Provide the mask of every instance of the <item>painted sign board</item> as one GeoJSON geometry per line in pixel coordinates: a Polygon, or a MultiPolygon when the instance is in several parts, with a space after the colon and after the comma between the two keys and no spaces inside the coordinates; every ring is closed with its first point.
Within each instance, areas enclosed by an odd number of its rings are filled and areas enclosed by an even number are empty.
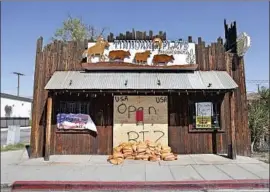
{"type": "MultiPolygon", "coordinates": [[[[120,54],[125,54],[121,61],[128,63],[148,65],[155,65],[157,58],[160,58],[160,55],[164,55],[160,62],[164,62],[166,66],[177,65],[196,64],[195,43],[191,43],[184,41],[167,41],[169,40],[162,41],[159,39],[157,39],[157,42],[149,40],[116,40],[113,42],[109,42],[104,50],[102,57],[102,62],[107,62],[111,61],[113,51],[125,51],[120,54]]],[[[100,57],[92,57],[88,62],[96,63],[100,61],[100,57]]],[[[92,47],[97,46],[96,42],[89,42],[88,45],[88,50],[92,47]]],[[[87,57],[87,52],[83,53],[83,57],[87,57]]]]}
{"type": "Polygon", "coordinates": [[[168,145],[168,121],[167,96],[124,96],[114,96],[114,115],[113,138],[113,145],[114,147],[118,145],[122,142],[135,141],[144,141],[148,140],[166,145],[168,145]],[[137,125],[136,118],[136,111],[141,110],[143,111],[143,122],[137,125]]]}

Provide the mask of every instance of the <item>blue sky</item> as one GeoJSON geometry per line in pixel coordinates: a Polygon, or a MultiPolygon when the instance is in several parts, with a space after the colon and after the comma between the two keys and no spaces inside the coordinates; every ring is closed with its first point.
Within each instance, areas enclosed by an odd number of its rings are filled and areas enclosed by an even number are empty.
{"type": "MultiPolygon", "coordinates": [[[[155,2],[150,1],[128,2],[121,1],[117,2],[111,2],[107,1],[97,2],[76,1],[72,2],[63,1],[55,2],[51,1],[47,2],[6,2],[1,2],[1,20],[1,92],[13,94],[16,94],[17,81],[17,77],[11,74],[14,70],[26,74],[21,80],[21,88],[20,92],[22,96],[32,96],[33,92],[33,82],[36,46],[36,41],[39,36],[43,36],[45,44],[49,42],[56,28],[60,27],[63,20],[66,19],[68,13],[76,17],[82,17],[85,22],[93,25],[99,28],[103,27],[107,27],[109,31],[115,33],[124,32],[133,28],[137,30],[152,30],[156,33],[160,30],[166,31],[168,39],[176,39],[181,38],[185,39],[191,35],[195,41],[199,36],[208,43],[214,42],[219,36],[224,37],[224,30],[223,21],[225,17],[229,23],[236,20],[238,29],[238,33],[247,32],[251,37],[252,41],[252,45],[245,58],[246,79],[258,79],[265,80],[269,79],[269,3],[260,1],[256,2],[231,2],[177,2],[173,1],[155,2]]],[[[248,90],[254,90],[255,86],[248,86],[248,90]]]]}

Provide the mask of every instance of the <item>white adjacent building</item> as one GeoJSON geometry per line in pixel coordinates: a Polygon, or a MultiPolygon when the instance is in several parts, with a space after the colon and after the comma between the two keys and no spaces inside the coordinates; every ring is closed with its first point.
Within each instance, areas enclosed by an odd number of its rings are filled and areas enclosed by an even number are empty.
{"type": "Polygon", "coordinates": [[[1,93],[1,118],[4,117],[18,117],[27,118],[31,119],[32,101],[32,100],[33,99],[24,97],[12,95],[4,93],[1,93]]]}

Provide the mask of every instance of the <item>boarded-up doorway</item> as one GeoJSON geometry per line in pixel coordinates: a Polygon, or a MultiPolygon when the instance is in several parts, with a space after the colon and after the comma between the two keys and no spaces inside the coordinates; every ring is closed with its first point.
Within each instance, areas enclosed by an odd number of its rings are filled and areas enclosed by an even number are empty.
{"type": "Polygon", "coordinates": [[[122,142],[135,141],[144,141],[148,140],[166,145],[168,145],[168,100],[167,96],[124,96],[114,96],[114,114],[113,137],[113,145],[114,147],[118,145],[122,142]],[[143,110],[143,122],[138,123],[136,120],[136,110],[143,110]]]}

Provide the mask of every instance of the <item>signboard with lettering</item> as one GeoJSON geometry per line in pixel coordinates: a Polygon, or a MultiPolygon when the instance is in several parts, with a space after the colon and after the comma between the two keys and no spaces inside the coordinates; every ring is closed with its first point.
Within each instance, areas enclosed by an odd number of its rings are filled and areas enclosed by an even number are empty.
{"type": "Polygon", "coordinates": [[[152,40],[116,40],[110,43],[100,37],[96,42],[88,43],[88,49],[83,53],[83,57],[88,57],[87,62],[90,63],[105,62],[116,61],[120,61],[128,63],[144,65],[177,65],[196,64],[195,47],[195,43],[191,43],[184,41],[170,41],[166,40],[162,41],[159,37],[152,40]]]}
{"type": "Polygon", "coordinates": [[[210,128],[212,127],[211,120],[213,112],[213,106],[211,102],[199,102],[201,103],[196,103],[196,128],[210,128]]]}
{"type": "Polygon", "coordinates": [[[121,142],[136,141],[144,141],[148,140],[166,145],[168,145],[168,121],[167,96],[114,96],[114,116],[113,139],[113,146],[118,146],[121,142]],[[141,110],[143,111],[143,121],[139,124],[137,124],[136,115],[136,111],[141,110]]]}

